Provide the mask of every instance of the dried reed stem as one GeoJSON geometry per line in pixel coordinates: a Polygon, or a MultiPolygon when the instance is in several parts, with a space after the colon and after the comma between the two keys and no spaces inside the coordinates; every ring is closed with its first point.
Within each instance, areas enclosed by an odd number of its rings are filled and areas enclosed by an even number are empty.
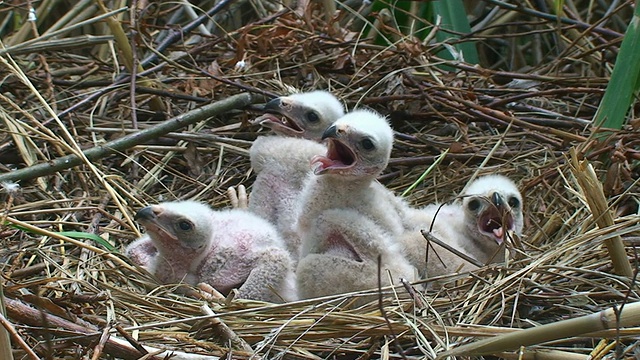
{"type": "Polygon", "coordinates": [[[568,338],[602,330],[620,327],[636,326],[640,324],[640,301],[635,303],[627,304],[622,308],[611,308],[592,314],[573,319],[564,320],[524,330],[498,336],[462,346],[439,355],[436,359],[442,359],[448,356],[469,355],[482,355],[493,354],[517,349],[523,346],[529,346],[555,340],[568,338]]]}
{"type": "MultiPolygon", "coordinates": [[[[253,97],[247,93],[242,93],[180,115],[152,127],[106,143],[100,146],[89,149],[83,152],[87,160],[94,161],[100,159],[108,155],[120,152],[170,132],[223,113],[233,109],[243,108],[252,103],[253,97]]],[[[41,177],[82,164],[83,160],[75,155],[67,155],[48,162],[39,164],[0,175],[0,182],[13,182],[41,177]]]]}
{"type": "Polygon", "coordinates": [[[584,354],[573,353],[565,351],[555,350],[539,349],[541,350],[527,351],[520,351],[517,353],[509,352],[511,353],[504,353],[496,354],[501,358],[511,360],[511,359],[516,360],[588,360],[592,358],[588,355],[584,354]]]}
{"type": "MultiPolygon", "coordinates": [[[[571,162],[571,170],[576,178],[589,207],[593,217],[599,228],[603,229],[614,225],[614,220],[612,214],[609,210],[608,204],[604,194],[602,186],[592,166],[587,160],[579,161],[574,147],[570,150],[571,162]]],[[[628,258],[623,241],[620,236],[614,236],[604,241],[613,264],[614,270],[617,274],[629,277],[633,277],[633,270],[628,258]]]]}
{"type": "MultiPolygon", "coordinates": [[[[57,328],[83,336],[76,336],[74,341],[80,344],[87,346],[93,342],[96,336],[102,334],[93,325],[82,322],[79,324],[45,312],[30,306],[20,301],[6,298],[8,316],[13,319],[28,325],[38,327],[50,327],[52,331],[57,328]]],[[[104,351],[106,354],[125,359],[138,359],[144,355],[127,342],[114,336],[110,336],[105,342],[104,351]]],[[[202,355],[185,353],[178,351],[162,351],[161,349],[145,346],[145,350],[148,352],[146,359],[153,359],[158,360],[168,358],[190,360],[219,359],[219,357],[208,355],[202,355]],[[155,355],[148,355],[151,353],[155,355]]]]}

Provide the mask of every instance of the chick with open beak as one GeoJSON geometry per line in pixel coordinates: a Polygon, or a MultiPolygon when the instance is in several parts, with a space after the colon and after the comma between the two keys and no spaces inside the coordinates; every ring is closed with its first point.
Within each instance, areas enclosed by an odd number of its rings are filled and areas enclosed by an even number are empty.
{"type": "Polygon", "coordinates": [[[468,232],[472,238],[485,239],[501,245],[510,232],[520,236],[523,228],[522,197],[515,184],[507,178],[499,175],[490,175],[479,178],[468,187],[463,198],[463,206],[467,220],[468,232]]]}
{"type": "MultiPolygon", "coordinates": [[[[388,163],[393,143],[393,131],[384,117],[372,111],[356,110],[340,118],[324,132],[323,137],[327,146],[327,151],[311,158],[311,166],[314,174],[307,178],[298,202],[297,230],[302,243],[300,260],[297,269],[299,295],[306,298],[373,288],[377,285],[378,270],[389,271],[393,279],[397,280],[401,277],[412,281],[415,271],[402,254],[395,241],[396,236],[404,231],[402,216],[392,208],[394,203],[388,200],[393,196],[388,189],[376,182],[376,178],[384,169],[388,163]],[[378,257],[380,257],[382,269],[378,269],[378,257]]],[[[383,285],[388,285],[387,278],[383,277],[383,285]]]]}
{"type": "Polygon", "coordinates": [[[370,112],[361,110],[355,111],[326,129],[322,136],[327,146],[327,154],[314,156],[311,160],[313,172],[317,175],[331,174],[352,180],[361,180],[370,182],[382,172],[386,166],[391,152],[393,136],[390,130],[370,122],[368,126],[363,119],[367,119],[370,112]],[[360,129],[368,129],[367,133],[360,129]],[[348,117],[349,121],[343,121],[348,117]]]}
{"type": "Polygon", "coordinates": [[[252,121],[271,129],[277,134],[289,137],[308,139],[319,143],[324,130],[335,120],[344,115],[344,110],[343,106],[337,98],[329,92],[320,90],[310,92],[293,94],[288,96],[284,96],[273,99],[266,103],[263,109],[266,113],[252,121]]]}
{"type": "Polygon", "coordinates": [[[469,185],[458,198],[463,200],[447,204],[432,204],[410,212],[410,222],[414,224],[399,239],[409,260],[420,272],[422,276],[434,277],[449,274],[454,272],[471,270],[482,264],[503,261],[505,252],[502,246],[512,234],[521,235],[523,228],[522,196],[514,182],[502,175],[489,175],[478,178],[469,185]],[[463,255],[475,261],[471,262],[454,252],[432,242],[428,245],[421,232],[423,230],[429,232],[436,238],[463,255]],[[427,251],[428,246],[431,250],[427,251]]]}
{"type": "Polygon", "coordinates": [[[267,103],[264,109],[267,113],[254,121],[273,130],[277,135],[257,137],[250,150],[251,165],[256,174],[256,179],[252,186],[248,206],[249,211],[262,217],[274,225],[285,240],[287,248],[296,263],[301,245],[293,225],[295,221],[295,205],[309,171],[309,160],[315,155],[325,153],[326,147],[320,143],[324,130],[345,113],[341,102],[331,93],[324,91],[313,91],[276,98],[267,103]]]}

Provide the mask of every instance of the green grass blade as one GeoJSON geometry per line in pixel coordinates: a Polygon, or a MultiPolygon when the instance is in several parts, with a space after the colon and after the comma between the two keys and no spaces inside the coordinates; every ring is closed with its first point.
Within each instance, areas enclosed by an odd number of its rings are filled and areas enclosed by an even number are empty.
{"type": "MultiPolygon", "coordinates": [[[[432,2],[434,9],[434,14],[441,16],[441,28],[453,31],[457,33],[466,34],[472,32],[468,21],[463,2],[460,0],[441,0],[432,2]]],[[[474,42],[469,41],[456,44],[454,46],[464,57],[465,62],[473,64],[479,64],[479,58],[476,47],[474,42]]],[[[443,31],[439,31],[435,37],[440,41],[445,42],[452,39],[459,39],[459,36],[454,34],[443,31]]],[[[445,58],[453,59],[447,51],[448,56],[441,55],[445,58]]]]}
{"type": "Polygon", "coordinates": [[[63,231],[57,233],[70,238],[77,239],[87,239],[91,240],[100,245],[106,249],[111,252],[117,252],[116,248],[107,241],[101,237],[95,234],[83,232],[73,231],[63,231]]]}
{"type": "Polygon", "coordinates": [[[601,126],[605,128],[616,129],[621,129],[625,121],[626,116],[635,96],[639,92],[640,78],[640,37],[640,0],[636,0],[636,3],[634,15],[625,33],[611,77],[603,98],[595,115],[595,126],[601,126]]]}
{"type": "Polygon", "coordinates": [[[405,197],[407,195],[416,188],[419,184],[423,182],[426,177],[440,164],[442,160],[444,160],[447,154],[449,153],[449,149],[446,149],[434,162],[434,163],[429,166],[418,179],[407,188],[401,195],[401,197],[405,197]]]}
{"type": "MultiPolygon", "coordinates": [[[[441,0],[416,4],[410,1],[396,1],[378,0],[373,2],[372,10],[375,14],[386,8],[393,16],[393,20],[398,31],[403,34],[413,36],[423,40],[430,34],[434,23],[439,16],[440,20],[440,27],[448,31],[437,31],[436,40],[449,44],[459,40],[461,36],[454,33],[469,34],[471,30],[462,0],[441,0]]],[[[466,62],[473,64],[479,64],[479,58],[474,41],[464,41],[459,43],[451,44],[455,50],[451,51],[446,49],[437,54],[444,59],[453,59],[452,51],[460,53],[466,62]]],[[[376,44],[387,45],[390,41],[381,35],[376,38],[376,44]]],[[[375,20],[372,16],[369,21],[373,22],[375,20]]]]}
{"type": "MultiPolygon", "coordinates": [[[[107,241],[99,236],[95,234],[83,232],[75,231],[63,231],[61,232],[55,232],[55,233],[74,239],[88,239],[93,241],[106,249],[111,252],[118,253],[117,249],[107,241]]],[[[35,232],[17,225],[7,224],[11,227],[25,232],[31,233],[35,233],[35,232]]]]}

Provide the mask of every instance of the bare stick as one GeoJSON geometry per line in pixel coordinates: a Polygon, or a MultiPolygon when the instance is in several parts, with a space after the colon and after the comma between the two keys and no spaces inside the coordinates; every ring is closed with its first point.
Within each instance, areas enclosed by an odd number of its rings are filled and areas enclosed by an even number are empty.
{"type": "Polygon", "coordinates": [[[171,45],[180,40],[185,39],[185,34],[189,33],[203,23],[211,18],[212,16],[221,11],[233,1],[230,0],[224,0],[219,2],[205,13],[185,26],[182,26],[180,30],[171,31],[168,37],[163,40],[162,43],[157,46],[155,52],[144,59],[140,63],[141,67],[145,67],[150,64],[158,58],[158,53],[162,52],[171,45]]]}
{"type": "MultiPolygon", "coordinates": [[[[254,99],[252,95],[247,93],[241,93],[212,104],[201,107],[163,122],[155,126],[106,143],[100,146],[89,149],[83,152],[88,161],[96,161],[109,155],[121,152],[134,146],[139,145],[160,136],[214,116],[220,115],[233,109],[239,109],[250,105],[254,99]]],[[[8,173],[0,175],[0,182],[14,182],[32,179],[47,175],[82,164],[82,159],[74,155],[68,155],[47,162],[38,164],[8,173]]]]}
{"type": "Polygon", "coordinates": [[[14,337],[14,342],[17,342],[29,356],[32,359],[38,359],[38,357],[20,337],[15,330],[11,324],[4,316],[0,311],[0,324],[2,325],[0,328],[0,354],[3,359],[12,360],[14,359],[10,340],[9,333],[14,337]]]}
{"type": "MultiPolygon", "coordinates": [[[[450,245],[442,241],[436,237],[429,231],[421,230],[421,233],[425,239],[429,242],[433,242],[451,252],[458,256],[464,260],[476,266],[477,267],[481,267],[485,265],[477,260],[467,255],[456,249],[450,245]]],[[[445,267],[447,266],[440,260],[445,267]]]]}

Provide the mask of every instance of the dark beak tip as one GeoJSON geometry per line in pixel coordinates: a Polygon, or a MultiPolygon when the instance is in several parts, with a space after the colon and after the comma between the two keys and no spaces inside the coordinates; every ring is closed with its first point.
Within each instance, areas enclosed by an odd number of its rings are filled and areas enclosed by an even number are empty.
{"type": "Polygon", "coordinates": [[[280,109],[281,107],[282,102],[281,98],[274,98],[266,103],[264,106],[264,110],[268,110],[275,111],[280,109]]]}
{"type": "Polygon", "coordinates": [[[498,192],[494,192],[492,195],[492,201],[495,206],[499,207],[503,206],[504,201],[503,201],[502,197],[498,192]]]}
{"type": "Polygon", "coordinates": [[[147,220],[155,218],[156,216],[151,206],[148,206],[141,209],[135,214],[134,219],[135,220],[137,221],[142,219],[143,220],[147,220]]]}
{"type": "Polygon", "coordinates": [[[331,125],[323,132],[322,137],[321,139],[324,140],[328,138],[335,138],[337,135],[337,128],[335,125],[331,125]]]}

